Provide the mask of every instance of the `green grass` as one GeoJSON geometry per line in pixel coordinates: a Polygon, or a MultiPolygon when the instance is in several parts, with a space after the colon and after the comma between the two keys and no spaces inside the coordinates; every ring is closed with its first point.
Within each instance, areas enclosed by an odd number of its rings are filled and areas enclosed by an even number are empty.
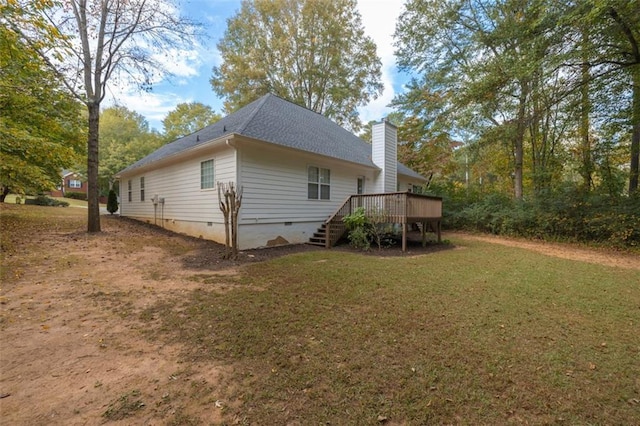
{"type": "MultiPolygon", "coordinates": [[[[380,424],[385,417],[388,424],[638,424],[640,408],[640,271],[548,257],[531,251],[452,237],[454,248],[416,257],[378,257],[332,250],[308,252],[242,268],[241,277],[227,277],[220,273],[194,273],[190,280],[201,284],[201,290],[177,293],[140,312],[129,301],[135,298],[135,289],[122,293],[93,292],[87,302],[110,309],[123,318],[137,317],[145,324],[146,336],[155,343],[178,342],[185,349],[180,363],[188,370],[222,366],[221,382],[195,388],[185,381],[184,388],[176,390],[209,408],[218,399],[224,402],[223,414],[228,424],[380,424]]],[[[50,239],[75,238],[85,231],[87,212],[80,209],[8,205],[0,207],[2,280],[4,286],[12,283],[23,269],[46,260],[74,265],[75,260],[64,253],[52,259],[50,239]]],[[[105,218],[103,236],[83,236],[87,241],[107,239],[120,257],[150,247],[163,247],[177,257],[194,248],[193,242],[113,218],[105,218]]],[[[135,417],[143,399],[133,392],[121,395],[105,408],[105,419],[135,417]]],[[[192,412],[177,410],[175,424],[198,424],[192,412]]]]}
{"type": "MultiPolygon", "coordinates": [[[[70,198],[62,197],[49,197],[50,198],[69,203],[69,207],[74,207],[87,208],[87,201],[79,200],[70,198]]],[[[17,196],[14,194],[8,194],[5,200],[5,204],[15,204],[16,198],[17,196]]],[[[22,201],[21,202],[23,205],[26,198],[31,199],[36,198],[33,196],[20,196],[22,201]]],[[[101,204],[101,206],[106,206],[106,204],[101,204]]]]}
{"type": "Polygon", "coordinates": [[[141,318],[160,318],[148,337],[184,343],[186,361],[213,361],[233,366],[225,399],[234,402],[227,415],[250,424],[268,419],[271,424],[305,423],[374,424],[384,417],[393,424],[498,424],[503,423],[634,424],[640,415],[640,271],[619,269],[553,258],[523,250],[484,243],[453,241],[464,247],[413,258],[381,258],[331,251],[296,255],[247,268],[241,286],[230,292],[195,290],[188,299],[168,300],[144,311],[141,318]]]}

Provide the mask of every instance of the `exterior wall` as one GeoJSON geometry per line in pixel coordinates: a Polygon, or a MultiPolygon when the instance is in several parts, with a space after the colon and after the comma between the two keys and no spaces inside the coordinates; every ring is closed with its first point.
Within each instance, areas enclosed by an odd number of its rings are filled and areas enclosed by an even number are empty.
{"type": "Polygon", "coordinates": [[[240,212],[239,224],[241,228],[239,234],[239,244],[241,248],[254,247],[262,247],[279,244],[307,242],[320,225],[351,195],[357,193],[357,178],[365,176],[365,192],[373,187],[373,170],[365,167],[359,167],[332,160],[327,158],[252,142],[239,143],[240,182],[243,187],[243,203],[240,212]],[[308,166],[330,169],[330,200],[308,200],[308,166]]]}
{"type": "Polygon", "coordinates": [[[375,182],[376,192],[393,192],[397,191],[397,128],[392,124],[385,120],[380,123],[377,123],[372,126],[372,161],[383,170],[375,182]]]}
{"type": "Polygon", "coordinates": [[[70,192],[87,193],[87,183],[84,178],[74,173],[64,176],[63,181],[63,187],[62,192],[65,194],[70,192]],[[71,181],[80,181],[80,187],[78,188],[71,187],[71,181]]]}
{"type": "MultiPolygon", "coordinates": [[[[234,139],[230,145],[220,144],[182,161],[153,170],[120,176],[120,214],[160,226],[170,230],[223,243],[225,238],[222,213],[219,209],[217,188],[200,190],[200,165],[202,161],[214,159],[214,182],[235,182],[243,188],[243,197],[239,217],[239,249],[245,249],[307,242],[320,225],[351,195],[356,193],[358,188],[358,178],[365,178],[364,193],[380,192],[376,186],[382,171],[255,141],[234,139]],[[308,170],[309,166],[330,169],[330,200],[308,200],[308,170]],[[141,201],[140,177],[144,177],[145,200],[141,201]],[[156,195],[165,201],[154,206],[152,199],[156,195]],[[128,184],[131,180],[132,202],[128,201],[128,184]]],[[[400,178],[401,191],[407,190],[410,183],[406,178],[400,178]]],[[[395,187],[389,193],[399,190],[395,187]]]]}
{"type": "Polygon", "coordinates": [[[212,148],[184,161],[154,170],[123,175],[120,182],[120,215],[129,217],[155,224],[177,232],[220,242],[224,242],[223,216],[219,208],[217,188],[200,190],[200,162],[214,159],[214,182],[236,182],[236,151],[232,148],[224,146],[217,148],[212,148]],[[140,177],[144,177],[145,200],[141,201],[140,177]],[[153,205],[152,198],[156,195],[160,198],[164,198],[164,204],[153,205]],[[131,180],[131,189],[132,201],[129,203],[128,184],[131,180]]]}
{"type": "Polygon", "coordinates": [[[420,180],[416,179],[412,179],[408,177],[404,176],[398,176],[398,186],[397,191],[405,192],[403,191],[414,192],[412,187],[416,186],[421,187],[424,182],[420,180]]]}

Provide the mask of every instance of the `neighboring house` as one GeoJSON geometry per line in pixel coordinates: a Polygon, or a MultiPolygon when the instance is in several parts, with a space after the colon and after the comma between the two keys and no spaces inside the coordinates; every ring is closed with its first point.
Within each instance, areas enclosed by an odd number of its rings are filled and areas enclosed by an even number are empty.
{"type": "Polygon", "coordinates": [[[63,170],[61,174],[62,174],[61,184],[53,191],[51,191],[51,195],[54,196],[63,197],[67,194],[71,192],[87,193],[87,183],[85,178],[81,175],[75,172],[68,170],[63,170]]]}
{"type": "MultiPolygon", "coordinates": [[[[354,194],[373,194],[388,193],[407,205],[406,193],[423,184],[426,179],[397,161],[397,128],[386,121],[373,125],[373,144],[367,143],[323,116],[269,93],[210,126],[168,144],[118,173],[121,191],[120,215],[157,224],[171,230],[224,243],[225,236],[222,213],[219,208],[217,183],[233,182],[244,190],[238,222],[239,248],[244,249],[292,243],[307,243],[323,225],[354,194]]],[[[412,196],[411,203],[427,201],[439,204],[426,216],[439,224],[441,200],[429,196],[415,201],[412,196]]],[[[390,202],[377,200],[379,208],[387,208],[390,202]]]]}

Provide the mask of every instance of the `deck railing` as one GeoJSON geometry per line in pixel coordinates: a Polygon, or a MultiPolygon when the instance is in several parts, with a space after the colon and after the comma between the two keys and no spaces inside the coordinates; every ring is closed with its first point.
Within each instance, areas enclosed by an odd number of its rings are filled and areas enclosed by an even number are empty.
{"type": "Polygon", "coordinates": [[[442,219],[442,199],[438,197],[417,194],[406,192],[397,192],[395,193],[365,194],[353,195],[348,198],[325,223],[327,232],[326,243],[327,248],[332,246],[346,233],[346,226],[343,221],[344,217],[355,212],[357,208],[362,207],[367,217],[379,223],[391,223],[406,224],[414,222],[425,222],[442,219]]]}

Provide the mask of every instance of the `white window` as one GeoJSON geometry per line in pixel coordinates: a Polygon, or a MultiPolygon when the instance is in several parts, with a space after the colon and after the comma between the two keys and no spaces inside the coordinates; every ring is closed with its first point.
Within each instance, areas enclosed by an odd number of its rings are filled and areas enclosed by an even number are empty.
{"type": "Polygon", "coordinates": [[[128,202],[132,202],[132,181],[130,180],[128,180],[128,202]]]}
{"type": "Polygon", "coordinates": [[[201,162],[201,189],[209,189],[214,188],[215,184],[214,175],[214,159],[201,162]]]}
{"type": "Polygon", "coordinates": [[[308,199],[330,200],[330,170],[313,166],[308,166],[308,199]]]}
{"type": "Polygon", "coordinates": [[[144,177],[140,177],[140,200],[141,202],[145,200],[145,184],[144,177]]]}
{"type": "Polygon", "coordinates": [[[82,188],[82,182],[79,180],[74,179],[70,179],[69,182],[69,188],[73,188],[77,189],[82,188]]]}

